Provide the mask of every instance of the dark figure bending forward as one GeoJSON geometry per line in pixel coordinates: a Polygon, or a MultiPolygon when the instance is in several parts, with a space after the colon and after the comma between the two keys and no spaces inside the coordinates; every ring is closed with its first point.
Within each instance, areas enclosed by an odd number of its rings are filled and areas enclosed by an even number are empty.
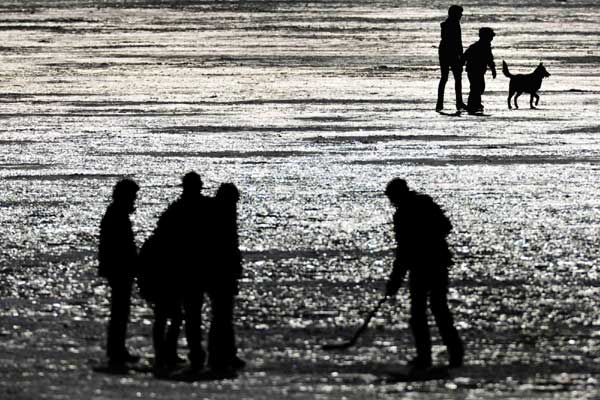
{"type": "Polygon", "coordinates": [[[98,256],[99,262],[99,275],[107,279],[111,291],[110,304],[110,316],[108,326],[106,352],[110,368],[126,368],[126,363],[137,362],[140,357],[129,354],[125,346],[126,335],[130,312],[130,299],[137,266],[137,249],[129,215],[135,211],[135,201],[139,187],[133,180],[123,179],[116,184],[113,190],[112,201],[101,221],[98,256]]]}
{"type": "Polygon", "coordinates": [[[443,111],[444,99],[444,93],[450,70],[452,71],[455,84],[455,92],[456,108],[458,111],[466,109],[466,105],[462,101],[462,66],[461,59],[463,55],[460,20],[463,12],[463,7],[456,5],[452,5],[448,10],[448,17],[445,21],[441,23],[441,41],[439,47],[439,60],[441,72],[441,76],[438,88],[438,93],[436,111],[443,111]]]}
{"type": "Polygon", "coordinates": [[[417,355],[410,363],[414,369],[426,369],[432,366],[431,340],[426,311],[428,300],[443,342],[448,350],[450,367],[458,367],[462,365],[464,352],[462,342],[454,325],[453,318],[447,304],[448,280],[448,270],[452,263],[452,257],[445,239],[453,227],[442,210],[429,196],[409,190],[405,181],[396,177],[387,185],[385,193],[396,210],[393,219],[397,247],[393,270],[389,279],[386,290],[389,296],[395,296],[408,273],[411,303],[410,312],[410,324],[415,340],[417,355]]]}

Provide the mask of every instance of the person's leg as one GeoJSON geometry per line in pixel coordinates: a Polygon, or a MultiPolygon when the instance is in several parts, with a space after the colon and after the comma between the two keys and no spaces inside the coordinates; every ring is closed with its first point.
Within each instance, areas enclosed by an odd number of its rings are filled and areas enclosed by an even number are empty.
{"type": "Polygon", "coordinates": [[[474,112],[478,109],[477,93],[476,74],[471,72],[467,72],[467,76],[469,81],[469,93],[468,97],[467,108],[469,112],[474,112]]]}
{"type": "Polygon", "coordinates": [[[212,319],[209,334],[209,343],[208,347],[209,353],[209,364],[215,369],[231,367],[231,363],[235,356],[235,347],[232,316],[233,306],[233,297],[226,293],[216,293],[211,296],[212,319]]]}
{"type": "Polygon", "coordinates": [[[154,347],[155,359],[154,363],[155,367],[163,367],[165,363],[165,331],[167,319],[166,317],[166,313],[162,305],[156,304],[154,307],[154,321],[152,329],[153,347],[154,347]]]}
{"type": "Polygon", "coordinates": [[[485,85],[483,73],[469,73],[468,75],[470,83],[470,91],[469,95],[468,108],[469,112],[475,112],[480,111],[484,108],[481,102],[481,96],[485,89],[485,85]]]}
{"type": "Polygon", "coordinates": [[[235,301],[236,297],[235,294],[232,294],[231,299],[231,319],[230,323],[231,341],[230,341],[232,357],[232,366],[236,369],[244,368],[246,366],[246,362],[237,355],[238,350],[236,337],[234,325],[235,315],[235,301]]]}
{"type": "Polygon", "coordinates": [[[449,74],[450,65],[446,61],[443,56],[440,55],[439,62],[440,60],[440,69],[441,75],[438,87],[438,93],[437,97],[436,110],[439,111],[443,109],[444,102],[444,98],[445,86],[447,82],[449,74]]]}
{"type": "Polygon", "coordinates": [[[166,328],[165,345],[165,361],[170,365],[175,366],[179,359],[177,351],[178,341],[183,320],[182,304],[178,301],[171,305],[169,312],[169,318],[170,322],[166,328]]]}
{"type": "Polygon", "coordinates": [[[480,87],[479,102],[480,109],[483,109],[482,98],[482,96],[485,91],[485,81],[484,74],[481,74],[480,77],[479,83],[480,87]]]}
{"type": "Polygon", "coordinates": [[[463,344],[454,325],[453,317],[449,308],[447,298],[448,282],[447,271],[444,270],[439,273],[439,278],[432,287],[430,294],[430,301],[431,309],[444,344],[447,348],[449,356],[449,363],[451,367],[457,367],[462,365],[464,353],[463,344]]]}
{"type": "Polygon", "coordinates": [[[417,357],[413,365],[417,368],[426,368],[431,366],[431,341],[426,312],[427,306],[427,291],[426,278],[410,271],[409,286],[411,302],[410,311],[411,317],[409,322],[411,327],[415,342],[417,357]]]}
{"type": "Polygon", "coordinates": [[[457,110],[465,109],[465,105],[463,101],[462,94],[462,67],[459,62],[455,62],[451,67],[455,83],[455,94],[456,106],[457,110]]]}
{"type": "Polygon", "coordinates": [[[109,320],[107,334],[107,356],[110,363],[123,363],[127,361],[128,353],[125,346],[125,342],[130,310],[130,299],[132,287],[132,281],[126,279],[123,281],[114,281],[110,283],[111,291],[110,320],[109,320]]]}
{"type": "Polygon", "coordinates": [[[224,359],[223,348],[223,314],[223,308],[222,295],[212,290],[209,294],[211,305],[212,316],[208,336],[208,363],[213,370],[227,364],[227,360],[224,359]]]}
{"type": "Polygon", "coordinates": [[[184,309],[185,331],[189,352],[188,357],[192,368],[198,370],[203,368],[206,356],[205,352],[202,346],[202,318],[203,292],[199,291],[191,295],[187,295],[184,299],[184,309]]]}

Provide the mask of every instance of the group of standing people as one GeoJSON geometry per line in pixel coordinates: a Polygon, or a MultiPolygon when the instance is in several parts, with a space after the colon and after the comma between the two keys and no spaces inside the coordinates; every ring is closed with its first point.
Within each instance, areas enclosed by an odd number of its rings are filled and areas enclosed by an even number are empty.
{"type": "MultiPolygon", "coordinates": [[[[139,186],[130,179],[122,179],[114,186],[113,199],[101,222],[99,253],[99,275],[107,278],[111,291],[111,305],[106,348],[110,368],[114,371],[127,370],[128,364],[137,362],[140,358],[127,352],[125,342],[132,288],[136,279],[142,297],[152,305],[154,312],[152,335],[155,354],[154,372],[157,377],[195,379],[207,363],[213,378],[233,377],[246,363],[238,357],[233,325],[234,302],[242,269],[237,222],[238,189],[231,183],[222,184],[213,198],[202,194],[203,182],[198,174],[190,172],[183,177],[181,195],[161,215],[154,230],[138,253],[129,216],[135,211],[135,202],[139,186]],[[202,345],[202,311],[205,295],[210,299],[212,314],[207,350],[202,345]],[[182,324],[184,324],[188,350],[189,367],[180,367],[186,361],[178,356],[177,345],[182,324]]],[[[462,367],[464,354],[463,344],[454,325],[447,298],[449,280],[448,271],[453,262],[446,238],[453,227],[442,209],[429,196],[410,190],[404,179],[394,178],[384,192],[396,210],[393,217],[396,246],[394,266],[386,286],[386,298],[395,296],[407,276],[411,302],[410,323],[418,355],[409,363],[413,371],[428,371],[432,366],[432,346],[427,318],[428,303],[448,352],[448,367],[462,367]]]]}
{"type": "Polygon", "coordinates": [[[483,113],[484,107],[481,101],[481,97],[485,90],[485,82],[484,75],[489,66],[493,78],[496,79],[496,70],[491,47],[491,43],[495,35],[493,29],[488,27],[479,28],[479,40],[472,44],[463,54],[462,36],[460,22],[463,12],[463,7],[456,5],[451,5],[448,10],[448,18],[441,25],[441,41],[439,47],[439,57],[441,76],[438,88],[436,111],[441,112],[444,107],[444,93],[450,70],[452,71],[455,83],[456,107],[457,111],[465,110],[470,114],[483,113]],[[462,91],[462,75],[463,67],[465,65],[470,87],[467,105],[463,102],[462,91]]]}
{"type": "Polygon", "coordinates": [[[233,324],[234,304],[242,271],[242,265],[237,228],[237,205],[240,193],[234,184],[226,183],[219,186],[215,197],[202,195],[203,183],[198,173],[188,172],[182,179],[182,193],[161,215],[154,230],[138,253],[129,216],[135,211],[135,201],[140,187],[131,179],[123,179],[114,186],[112,201],[101,222],[99,249],[99,275],[106,278],[111,289],[111,305],[106,348],[109,365],[113,370],[127,370],[128,364],[137,362],[140,358],[127,352],[125,341],[133,285],[136,280],[142,297],[152,306],[154,313],[152,336],[155,355],[154,372],[159,377],[194,375],[201,372],[207,363],[211,372],[223,376],[235,376],[235,371],[245,366],[245,362],[238,357],[233,324]],[[212,310],[207,349],[202,345],[202,312],[205,296],[209,298],[212,310]],[[189,367],[180,368],[184,361],[178,354],[177,346],[182,324],[188,346],[189,367]]]}

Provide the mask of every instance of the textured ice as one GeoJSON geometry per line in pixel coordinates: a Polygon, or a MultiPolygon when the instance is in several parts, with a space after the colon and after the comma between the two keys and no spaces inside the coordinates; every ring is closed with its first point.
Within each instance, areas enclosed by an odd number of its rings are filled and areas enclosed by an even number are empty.
{"type": "MultiPolygon", "coordinates": [[[[543,82],[539,110],[529,110],[524,95],[521,110],[506,110],[507,78],[487,76],[486,117],[444,117],[434,112],[439,26],[449,4],[441,2],[344,2],[40,1],[0,1],[0,105],[0,398],[218,398],[238,398],[577,399],[597,399],[600,352],[599,275],[600,202],[598,198],[600,147],[598,48],[600,8],[596,1],[541,2],[537,1],[465,2],[463,43],[472,43],[480,26],[491,26],[498,33],[493,43],[497,64],[506,59],[512,72],[527,73],[542,60],[552,77],[543,82]],[[131,175],[142,187],[134,223],[141,244],[168,202],[177,198],[179,177],[192,168],[202,174],[211,195],[220,182],[232,181],[241,188],[240,231],[245,260],[237,328],[243,356],[251,365],[236,381],[184,384],[161,382],[139,373],[122,379],[91,373],[90,362],[102,356],[107,310],[107,289],[96,276],[96,235],[115,180],[131,175]],[[404,176],[412,187],[430,194],[445,208],[455,227],[450,239],[457,261],[452,271],[451,305],[467,348],[466,366],[449,380],[407,384],[385,382],[386,375],[414,354],[407,322],[407,293],[402,290],[395,304],[385,305],[358,346],[342,353],[325,353],[319,345],[349,337],[381,294],[392,260],[391,213],[382,191],[392,176],[404,176]]],[[[136,298],[130,331],[131,346],[150,357],[150,310],[136,298]]],[[[435,362],[445,363],[443,347],[434,331],[435,362]]],[[[446,107],[451,107],[452,87],[448,82],[446,107]]]]}

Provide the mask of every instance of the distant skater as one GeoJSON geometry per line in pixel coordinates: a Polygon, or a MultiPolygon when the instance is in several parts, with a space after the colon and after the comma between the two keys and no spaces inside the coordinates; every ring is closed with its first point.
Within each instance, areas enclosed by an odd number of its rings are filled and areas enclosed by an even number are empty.
{"type": "Polygon", "coordinates": [[[481,97],[485,90],[485,82],[484,75],[489,66],[494,80],[496,77],[496,72],[493,54],[492,53],[491,43],[495,35],[494,31],[490,28],[486,27],[482,27],[479,31],[479,40],[470,46],[463,55],[463,63],[466,64],[466,70],[470,85],[470,89],[467,107],[469,114],[475,114],[483,111],[484,107],[481,101],[481,97]]]}
{"type": "Polygon", "coordinates": [[[449,367],[453,368],[462,366],[464,353],[463,345],[454,324],[452,315],[448,307],[447,296],[449,279],[448,270],[452,263],[452,256],[445,239],[453,227],[441,208],[429,196],[410,190],[403,179],[396,178],[388,183],[385,193],[396,210],[393,217],[395,238],[397,243],[396,254],[392,272],[386,287],[387,296],[395,296],[408,273],[411,304],[410,309],[410,324],[415,342],[417,356],[409,363],[414,371],[425,371],[432,366],[431,340],[426,311],[428,301],[444,344],[448,350],[449,360],[449,367]]]}
{"type": "Polygon", "coordinates": [[[111,291],[110,304],[110,314],[107,332],[107,339],[106,352],[110,368],[117,370],[126,370],[127,364],[139,361],[139,357],[129,353],[125,345],[126,335],[130,312],[130,299],[137,266],[137,249],[129,216],[135,211],[135,203],[139,186],[133,180],[123,179],[114,186],[112,197],[112,202],[108,207],[100,225],[99,249],[98,253],[99,265],[99,276],[106,278],[111,291]]]}
{"type": "Polygon", "coordinates": [[[460,21],[463,13],[463,7],[456,5],[451,5],[448,10],[448,16],[446,20],[441,23],[441,41],[439,45],[439,59],[441,74],[438,91],[436,111],[440,112],[444,107],[444,93],[450,70],[452,71],[455,84],[455,102],[457,111],[466,110],[466,106],[463,102],[462,95],[462,66],[461,59],[463,55],[463,50],[460,21]]]}
{"type": "Polygon", "coordinates": [[[239,191],[233,183],[224,183],[218,188],[215,198],[215,211],[212,216],[214,223],[213,235],[214,244],[212,248],[213,255],[211,264],[207,269],[207,276],[208,280],[207,291],[211,301],[212,319],[209,334],[209,365],[212,371],[219,373],[231,374],[245,366],[245,362],[237,356],[237,348],[233,323],[235,298],[239,291],[239,280],[242,274],[242,259],[239,247],[237,216],[237,203],[239,199],[239,191]]]}

